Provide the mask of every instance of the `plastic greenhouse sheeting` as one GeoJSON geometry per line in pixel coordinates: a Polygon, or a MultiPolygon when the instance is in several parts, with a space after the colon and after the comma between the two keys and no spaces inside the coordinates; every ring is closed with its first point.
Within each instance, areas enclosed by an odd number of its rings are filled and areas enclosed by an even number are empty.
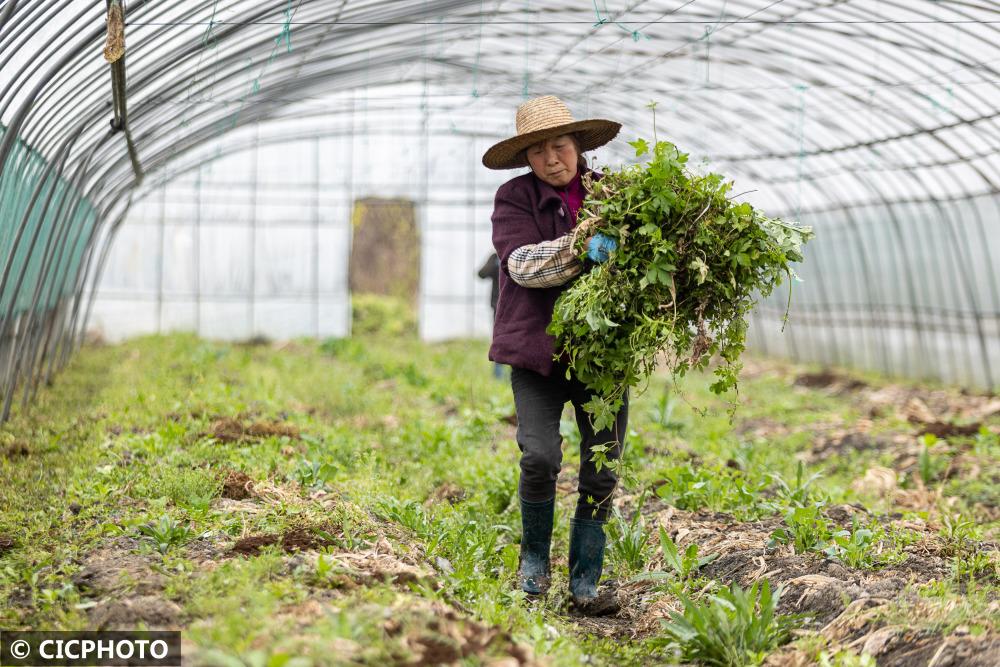
{"type": "MultiPolygon", "coordinates": [[[[32,188],[14,188],[11,181],[0,181],[0,207],[9,218],[25,224],[0,226],[0,255],[8,259],[4,269],[8,279],[17,275],[22,289],[5,291],[0,296],[0,310],[6,318],[15,319],[32,309],[48,310],[55,307],[60,300],[72,294],[73,278],[78,272],[84,252],[83,244],[95,222],[96,212],[63,177],[46,169],[45,157],[17,142],[11,154],[11,161],[21,163],[32,188]],[[32,204],[41,199],[51,202],[47,210],[32,204]],[[64,214],[69,224],[57,225],[56,220],[64,214]],[[35,252],[43,247],[47,252],[35,252]],[[45,259],[52,268],[45,266],[45,259]]],[[[0,128],[1,136],[7,128],[0,128]]]]}
{"type": "Polygon", "coordinates": [[[751,329],[752,345],[766,352],[993,387],[1000,372],[1000,292],[994,268],[998,254],[1000,6],[985,1],[623,0],[568,2],[453,0],[110,1],[64,0],[47,3],[7,0],[0,4],[0,120],[8,129],[0,146],[3,239],[6,264],[0,299],[17,305],[0,328],[0,376],[8,405],[18,380],[46,377],[66,360],[93,315],[117,336],[173,324],[214,335],[346,333],[347,304],[342,263],[349,249],[349,203],[361,196],[405,196],[417,202],[422,241],[421,334],[429,339],[489,333],[488,289],[471,274],[489,250],[489,216],[496,187],[516,172],[490,172],[478,161],[487,146],[513,133],[514,108],[529,97],[552,93],[566,100],[576,117],[609,117],[624,123],[621,137],[594,155],[599,166],[633,160],[626,140],[654,134],[650,102],[656,102],[656,133],[737,182],[733,191],[771,215],[798,219],[817,228],[794,292],[791,324],[779,334],[784,293],[761,305],[751,329]],[[61,302],[41,297],[39,283],[67,290],[61,302]],[[256,159],[256,175],[236,173],[256,159]]]}

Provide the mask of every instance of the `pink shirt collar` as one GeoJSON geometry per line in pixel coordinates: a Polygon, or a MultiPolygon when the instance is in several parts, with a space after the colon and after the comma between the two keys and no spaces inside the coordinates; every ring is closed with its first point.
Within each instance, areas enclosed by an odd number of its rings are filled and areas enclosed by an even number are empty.
{"type": "Polygon", "coordinates": [[[557,187],[553,189],[558,193],[569,210],[571,220],[575,221],[580,207],[584,198],[585,194],[584,188],[582,184],[582,174],[579,167],[575,176],[566,186],[561,188],[557,187]]]}

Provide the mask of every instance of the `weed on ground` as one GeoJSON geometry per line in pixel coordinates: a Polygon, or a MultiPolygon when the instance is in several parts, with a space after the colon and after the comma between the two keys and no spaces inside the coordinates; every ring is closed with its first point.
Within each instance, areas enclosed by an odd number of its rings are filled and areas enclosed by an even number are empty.
{"type": "Polygon", "coordinates": [[[582,616],[571,608],[566,590],[568,537],[579,469],[578,430],[568,408],[560,427],[564,440],[552,553],[553,583],[547,596],[529,599],[517,589],[518,539],[516,415],[508,381],[495,380],[481,340],[428,345],[404,336],[232,346],[176,334],[85,348],[30,408],[0,427],[0,625],[10,629],[181,628],[190,664],[282,664],[294,656],[303,665],[674,665],[1000,665],[1000,468],[1000,400],[948,387],[886,380],[869,374],[749,358],[739,390],[740,408],[730,422],[726,401],[709,393],[710,374],[689,376],[680,387],[662,373],[632,403],[622,478],[610,520],[602,592],[610,602],[603,616],[582,616]]]}

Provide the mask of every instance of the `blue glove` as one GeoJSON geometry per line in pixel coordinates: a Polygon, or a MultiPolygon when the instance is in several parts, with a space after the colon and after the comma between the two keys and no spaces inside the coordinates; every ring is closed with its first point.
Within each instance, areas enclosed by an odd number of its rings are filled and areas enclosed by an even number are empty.
{"type": "Polygon", "coordinates": [[[609,257],[609,253],[617,249],[617,242],[612,238],[598,232],[589,240],[588,247],[588,256],[592,261],[600,263],[606,261],[609,257]]]}

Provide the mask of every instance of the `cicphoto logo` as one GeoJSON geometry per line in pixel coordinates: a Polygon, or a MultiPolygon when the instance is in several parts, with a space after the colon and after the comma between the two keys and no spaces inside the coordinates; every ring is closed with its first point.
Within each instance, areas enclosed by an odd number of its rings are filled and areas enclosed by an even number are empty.
{"type": "Polygon", "coordinates": [[[152,642],[145,640],[100,640],[96,641],[86,639],[56,640],[50,639],[42,641],[39,647],[39,655],[46,659],[87,659],[91,658],[106,659],[129,659],[134,656],[143,659],[148,655],[158,659],[164,659],[168,654],[167,643],[160,639],[152,642]]]}
{"type": "Polygon", "coordinates": [[[119,665],[160,667],[179,666],[181,662],[180,632],[138,631],[133,632],[113,631],[50,632],[38,631],[0,631],[0,665],[51,667],[59,666],[78,667],[102,665],[113,666],[119,665]]]}

